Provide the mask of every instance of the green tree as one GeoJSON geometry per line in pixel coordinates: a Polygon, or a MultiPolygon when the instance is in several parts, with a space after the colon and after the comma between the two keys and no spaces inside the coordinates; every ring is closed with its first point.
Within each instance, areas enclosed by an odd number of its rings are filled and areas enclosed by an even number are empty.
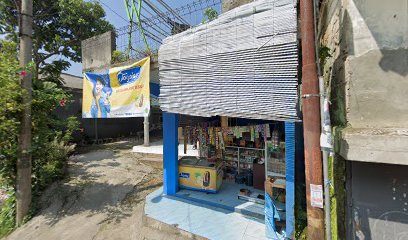
{"type": "MultiPolygon", "coordinates": [[[[40,79],[61,84],[60,73],[68,69],[71,65],[69,61],[81,62],[81,41],[91,37],[114,29],[112,25],[105,19],[105,13],[102,7],[98,2],[79,0],[34,0],[33,7],[33,52],[35,68],[34,78],[40,79]],[[55,61],[55,56],[63,57],[55,61]]],[[[19,0],[2,0],[0,3],[0,34],[5,34],[7,39],[16,42],[18,41],[18,9],[21,3],[19,0]]]]}
{"type": "Polygon", "coordinates": [[[70,96],[62,87],[61,72],[68,69],[71,61],[81,62],[81,41],[113,29],[112,25],[104,19],[105,12],[99,3],[80,0],[34,0],[33,24],[33,65],[25,69],[20,69],[18,64],[17,53],[18,29],[20,0],[1,0],[0,5],[0,34],[4,34],[8,41],[0,41],[0,188],[7,189],[9,197],[0,210],[0,238],[15,228],[15,203],[14,190],[16,173],[17,141],[19,131],[22,105],[20,100],[24,93],[19,84],[19,75],[30,70],[33,74],[32,129],[32,173],[33,203],[35,208],[36,197],[47,185],[63,175],[63,166],[68,155],[73,149],[70,143],[72,133],[78,126],[77,118],[58,119],[55,114],[56,108],[65,106],[65,102],[69,103],[70,96]]]}
{"type": "MultiPolygon", "coordinates": [[[[78,128],[78,122],[74,116],[67,119],[58,119],[55,113],[56,108],[61,107],[63,101],[71,96],[55,83],[42,80],[34,79],[33,84],[32,123],[32,185],[34,197],[34,204],[36,196],[50,183],[63,176],[63,167],[68,155],[73,149],[73,145],[69,143],[73,132],[78,128]]],[[[20,69],[17,57],[17,46],[14,42],[0,41],[0,190],[6,190],[9,197],[0,210],[0,237],[1,237],[13,230],[15,221],[15,201],[14,192],[16,177],[16,167],[18,140],[20,125],[20,116],[22,108],[21,98],[24,93],[19,84],[19,75],[32,69],[20,69]]]]}
{"type": "Polygon", "coordinates": [[[14,228],[15,214],[15,199],[13,195],[15,177],[16,173],[17,146],[18,142],[17,140],[20,127],[20,113],[22,109],[21,98],[23,93],[24,93],[19,84],[19,75],[20,71],[16,53],[17,46],[14,42],[1,41],[0,44],[0,189],[3,193],[6,192],[9,197],[3,205],[0,212],[0,237],[8,233],[14,228]]]}
{"type": "Polygon", "coordinates": [[[22,108],[21,99],[23,92],[19,84],[19,74],[20,70],[16,54],[16,44],[12,42],[2,41],[0,43],[0,156],[0,186],[11,184],[14,180],[15,174],[14,176],[15,163],[17,152],[17,139],[19,132],[20,123],[19,119],[22,108]]]}
{"type": "Polygon", "coordinates": [[[201,22],[204,23],[209,22],[217,18],[218,16],[218,12],[211,7],[210,7],[206,9],[203,14],[204,16],[204,20],[201,22]]]}

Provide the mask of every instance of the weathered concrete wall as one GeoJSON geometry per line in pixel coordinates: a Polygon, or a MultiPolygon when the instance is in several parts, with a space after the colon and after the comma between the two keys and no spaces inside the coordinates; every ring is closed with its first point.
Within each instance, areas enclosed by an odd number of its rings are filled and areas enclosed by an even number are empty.
{"type": "Polygon", "coordinates": [[[226,12],[240,6],[254,1],[252,0],[223,0],[222,5],[222,13],[226,12]]]}
{"type": "MultiPolygon", "coordinates": [[[[342,18],[342,0],[334,0],[330,1],[325,1],[322,6],[319,16],[321,37],[320,41],[322,46],[329,48],[331,56],[323,63],[322,71],[326,87],[331,87],[330,99],[331,103],[331,121],[334,126],[344,126],[347,124],[346,117],[345,96],[346,88],[344,64],[344,60],[346,56],[345,45],[345,41],[341,39],[344,34],[345,28],[342,18]]],[[[344,189],[345,182],[344,178],[345,168],[345,160],[339,155],[334,155],[333,161],[329,161],[331,174],[330,179],[333,183],[333,189],[330,197],[331,199],[332,240],[345,239],[346,229],[346,218],[345,214],[346,196],[344,189]]],[[[337,137],[339,131],[334,131],[337,137]]],[[[335,148],[339,145],[335,143],[335,148]]]]}
{"type": "MultiPolygon", "coordinates": [[[[366,138],[369,131],[364,130],[365,128],[382,130],[389,128],[408,128],[408,102],[406,98],[408,91],[408,29],[405,25],[408,21],[408,2],[404,0],[397,0],[385,3],[379,0],[368,1],[358,0],[335,0],[324,2],[320,15],[321,44],[328,47],[331,51],[332,56],[326,62],[323,69],[325,81],[330,82],[331,90],[331,112],[334,125],[352,128],[364,133],[362,137],[366,138]]],[[[389,163],[408,164],[408,154],[389,161],[379,149],[384,149],[383,146],[394,145],[402,149],[408,148],[407,141],[399,141],[406,138],[394,137],[392,142],[388,141],[389,137],[384,137],[372,130],[370,136],[378,149],[375,153],[367,148],[350,149],[359,137],[354,134],[342,142],[342,156],[348,160],[368,161],[389,163]],[[347,142],[352,139],[354,143],[347,142]]]]}
{"type": "Polygon", "coordinates": [[[346,62],[347,80],[349,87],[347,103],[348,112],[347,119],[350,125],[355,128],[374,127],[408,127],[408,102],[406,98],[408,91],[408,9],[408,2],[404,0],[383,1],[379,0],[348,0],[345,5],[346,9],[345,14],[352,21],[347,33],[347,44],[348,58],[346,62]]]}
{"type": "Polygon", "coordinates": [[[78,89],[78,90],[83,88],[83,86],[82,77],[69,74],[65,73],[62,73],[61,76],[63,80],[64,84],[64,87],[72,89],[78,89]]]}
{"type": "Polygon", "coordinates": [[[345,118],[341,116],[335,116],[341,122],[355,128],[408,128],[408,101],[405,100],[408,93],[408,29],[406,25],[408,21],[407,0],[384,1],[378,0],[368,1],[360,0],[327,1],[321,23],[322,33],[322,44],[330,48],[333,56],[327,63],[325,69],[326,79],[333,78],[333,84],[334,100],[339,104],[334,106],[334,110],[339,110],[345,114],[345,118]]]}
{"type": "Polygon", "coordinates": [[[348,123],[354,128],[408,128],[408,103],[407,99],[408,93],[408,49],[399,48],[401,49],[388,50],[382,49],[371,50],[357,57],[353,56],[348,58],[346,63],[347,79],[348,84],[347,107],[348,111],[347,116],[348,123]]]}
{"type": "Polygon", "coordinates": [[[357,57],[362,55],[371,50],[380,49],[391,49],[408,48],[408,29],[405,27],[408,21],[407,0],[395,0],[391,1],[375,0],[365,1],[367,0],[348,0],[344,2],[345,12],[351,20],[351,32],[348,32],[349,45],[350,49],[349,54],[357,57]]]}
{"type": "MultiPolygon", "coordinates": [[[[331,115],[333,125],[337,127],[335,147],[336,151],[335,162],[343,159],[348,160],[346,169],[349,173],[347,180],[347,207],[348,215],[345,219],[347,239],[382,239],[402,239],[407,237],[407,233],[402,231],[408,224],[406,210],[400,203],[406,194],[407,179],[406,175],[408,162],[408,102],[406,98],[408,91],[408,29],[406,25],[408,21],[408,2],[404,0],[383,1],[379,0],[324,0],[320,11],[319,28],[321,45],[328,47],[332,56],[325,61],[323,71],[326,87],[330,87],[331,115]],[[394,199],[394,190],[405,186],[402,197],[394,199]]],[[[335,195],[335,202],[339,196],[335,195]]],[[[341,192],[339,188],[335,192],[341,192]]],[[[341,239],[345,237],[335,236],[341,239]]]]}
{"type": "Polygon", "coordinates": [[[402,166],[386,164],[351,162],[350,166],[351,178],[351,182],[349,204],[351,207],[349,213],[349,223],[347,239],[369,239],[373,240],[388,239],[408,239],[408,166],[402,166]]]}
{"type": "Polygon", "coordinates": [[[342,132],[339,154],[348,160],[355,161],[379,163],[383,163],[404,165],[408,165],[408,130],[400,129],[388,129],[386,128],[378,129],[363,128],[365,129],[345,128],[342,132]]]}
{"type": "Polygon", "coordinates": [[[331,57],[327,58],[322,67],[323,75],[327,87],[331,86],[331,119],[334,126],[344,126],[347,124],[346,117],[346,111],[345,94],[346,88],[344,64],[344,60],[346,57],[346,45],[344,40],[342,39],[345,34],[347,24],[343,22],[342,14],[343,16],[342,0],[334,0],[332,1],[325,1],[320,13],[320,27],[321,37],[320,39],[321,45],[327,47],[330,51],[331,57]]]}
{"type": "Polygon", "coordinates": [[[116,48],[116,40],[114,32],[110,31],[100,35],[92,37],[81,42],[82,54],[82,67],[83,71],[96,71],[109,68],[112,58],[112,53],[116,48]]]}

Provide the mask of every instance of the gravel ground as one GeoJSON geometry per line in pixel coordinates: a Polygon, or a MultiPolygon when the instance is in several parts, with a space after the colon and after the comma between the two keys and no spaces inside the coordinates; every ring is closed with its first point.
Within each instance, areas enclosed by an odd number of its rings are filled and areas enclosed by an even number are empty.
{"type": "Polygon", "coordinates": [[[79,149],[79,153],[70,158],[68,166],[68,175],[65,180],[54,184],[42,195],[40,203],[40,212],[31,220],[6,238],[10,240],[27,240],[31,239],[46,240],[71,240],[134,239],[139,239],[142,226],[143,205],[145,196],[158,187],[162,185],[162,171],[160,161],[146,161],[139,155],[131,153],[132,143],[123,142],[79,149]]]}

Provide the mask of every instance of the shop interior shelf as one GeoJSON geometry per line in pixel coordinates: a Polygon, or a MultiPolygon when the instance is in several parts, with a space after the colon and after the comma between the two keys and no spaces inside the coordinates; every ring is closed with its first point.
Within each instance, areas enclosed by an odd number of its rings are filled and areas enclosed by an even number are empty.
{"type": "Polygon", "coordinates": [[[252,148],[246,147],[232,146],[226,146],[226,148],[234,148],[239,149],[237,148],[248,150],[254,150],[261,151],[265,151],[265,149],[263,148],[252,148]]]}
{"type": "Polygon", "coordinates": [[[273,177],[280,177],[285,178],[286,176],[286,175],[270,171],[268,171],[267,174],[268,176],[273,177]]]}
{"type": "Polygon", "coordinates": [[[272,160],[270,159],[268,160],[270,164],[274,164],[285,165],[286,163],[286,162],[278,160],[272,160]]]}
{"type": "Polygon", "coordinates": [[[225,146],[226,150],[225,149],[226,153],[223,161],[230,162],[238,162],[237,170],[239,174],[240,172],[241,174],[241,170],[248,169],[252,169],[253,163],[255,159],[262,157],[264,157],[266,153],[264,148],[261,149],[259,148],[242,147],[238,146],[225,146]],[[232,157],[236,158],[238,159],[232,159],[232,157]],[[241,164],[246,164],[245,166],[241,164]]]}
{"type": "Polygon", "coordinates": [[[238,162],[238,160],[230,159],[224,159],[224,161],[238,162]]]}

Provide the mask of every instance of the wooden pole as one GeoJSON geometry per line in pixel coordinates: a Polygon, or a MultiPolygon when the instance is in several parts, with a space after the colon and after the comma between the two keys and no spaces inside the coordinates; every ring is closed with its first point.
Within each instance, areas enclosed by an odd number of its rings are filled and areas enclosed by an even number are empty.
{"type": "MultiPolygon", "coordinates": [[[[31,170],[32,166],[31,157],[31,148],[32,124],[31,113],[32,91],[32,75],[31,71],[26,71],[27,74],[21,74],[20,85],[26,91],[23,95],[22,102],[25,105],[22,111],[21,124],[21,129],[19,139],[19,147],[17,163],[16,195],[16,219],[17,225],[21,225],[25,216],[28,214],[30,207],[32,197],[31,180],[31,170]]],[[[20,67],[24,69],[32,60],[32,31],[33,19],[32,14],[33,4],[32,0],[22,0],[19,17],[20,17],[19,35],[20,39],[20,67]]]]}
{"type": "Polygon", "coordinates": [[[320,105],[319,84],[317,74],[317,69],[315,51],[313,4],[313,0],[301,0],[300,5],[302,56],[302,92],[304,135],[305,161],[306,189],[308,229],[308,239],[319,240],[324,238],[324,218],[323,209],[312,204],[312,200],[322,200],[322,192],[316,191],[311,195],[311,189],[322,189],[322,165],[320,145],[320,105]]]}

